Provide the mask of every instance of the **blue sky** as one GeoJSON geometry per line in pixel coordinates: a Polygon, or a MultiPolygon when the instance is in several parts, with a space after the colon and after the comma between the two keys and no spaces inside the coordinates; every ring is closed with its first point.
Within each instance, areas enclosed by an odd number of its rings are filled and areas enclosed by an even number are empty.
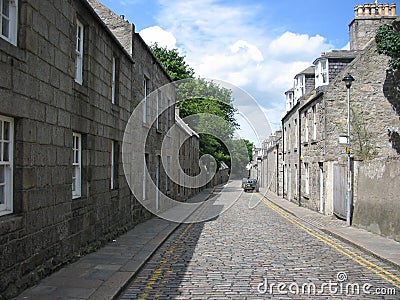
{"type": "MultiPolygon", "coordinates": [[[[157,42],[170,48],[178,48],[198,76],[226,81],[246,90],[262,107],[274,130],[278,128],[285,108],[284,92],[292,87],[294,76],[307,67],[324,51],[335,49],[345,49],[349,41],[348,25],[354,17],[354,6],[375,1],[349,0],[324,1],[310,0],[296,1],[282,0],[276,1],[230,0],[99,0],[119,15],[123,15],[133,24],[147,43],[157,42]]],[[[396,3],[399,10],[397,0],[389,3],[396,3]]]]}

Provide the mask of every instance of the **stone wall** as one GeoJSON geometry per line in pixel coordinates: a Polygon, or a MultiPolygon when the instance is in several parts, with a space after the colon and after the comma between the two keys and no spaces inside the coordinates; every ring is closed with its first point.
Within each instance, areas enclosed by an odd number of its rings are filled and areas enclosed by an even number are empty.
{"type": "Polygon", "coordinates": [[[392,103],[394,100],[384,93],[389,87],[394,85],[394,81],[390,79],[390,72],[387,71],[388,65],[388,59],[386,56],[377,54],[375,42],[371,41],[369,45],[338,77],[325,91],[324,96],[326,103],[326,160],[341,160],[345,155],[344,146],[339,145],[338,138],[340,134],[347,134],[347,91],[345,85],[341,80],[348,71],[355,79],[351,87],[350,101],[351,103],[351,135],[352,151],[357,159],[372,159],[382,157],[394,157],[398,155],[394,148],[390,138],[390,132],[397,132],[400,124],[399,117],[394,108],[392,103]]]}
{"type": "Polygon", "coordinates": [[[293,107],[291,111],[286,114],[282,121],[283,131],[283,147],[282,151],[284,164],[283,165],[283,196],[290,201],[297,203],[299,203],[298,191],[299,185],[298,186],[299,178],[299,151],[300,147],[299,140],[299,132],[301,124],[299,118],[299,107],[302,103],[301,100],[306,96],[303,96],[300,100],[297,105],[293,107]]]}
{"type": "MultiPolygon", "coordinates": [[[[121,154],[117,150],[116,188],[111,189],[111,146],[114,141],[118,150],[122,149],[122,139],[126,124],[133,110],[144,97],[143,81],[145,77],[149,80],[148,93],[171,81],[139,35],[128,30],[117,39],[95,13],[86,1],[34,1],[28,0],[19,2],[18,39],[17,47],[0,38],[0,116],[12,117],[14,124],[13,213],[0,215],[0,298],[13,295],[74,258],[98,247],[115,236],[151,216],[135,198],[128,187],[123,171],[121,154]],[[72,159],[73,131],[82,135],[82,196],[72,200],[72,159]],[[83,85],[75,83],[75,39],[77,18],[84,24],[84,36],[83,85]],[[117,77],[117,104],[111,103],[112,57],[118,60],[117,77]],[[126,33],[132,41],[132,57],[128,51],[130,46],[119,43],[126,33]]],[[[154,161],[160,150],[160,146],[168,128],[174,121],[174,106],[170,107],[170,121],[166,112],[162,116],[162,130],[157,130],[154,125],[150,128],[147,146],[150,164],[154,166],[154,161]]],[[[154,169],[150,169],[151,175],[154,179],[154,169]]],[[[165,183],[165,173],[160,180],[165,183]]]]}
{"type": "Polygon", "coordinates": [[[322,93],[313,93],[299,111],[301,125],[301,150],[299,168],[300,177],[301,179],[299,183],[301,196],[300,201],[300,205],[316,211],[324,212],[324,207],[321,207],[321,191],[324,187],[320,185],[321,170],[324,171],[324,165],[323,167],[325,148],[325,136],[324,132],[325,122],[325,113],[322,93]],[[308,188],[309,192],[306,192],[306,163],[308,166],[308,188]],[[307,117],[308,131],[308,139],[305,138],[306,130],[306,119],[307,117]]]}
{"type": "Polygon", "coordinates": [[[398,184],[398,178],[400,178],[400,160],[397,158],[385,159],[368,162],[359,163],[357,168],[358,174],[355,185],[357,197],[354,200],[353,225],[359,227],[364,228],[370,231],[396,240],[400,242],[400,204],[399,200],[400,188],[398,184]]]}

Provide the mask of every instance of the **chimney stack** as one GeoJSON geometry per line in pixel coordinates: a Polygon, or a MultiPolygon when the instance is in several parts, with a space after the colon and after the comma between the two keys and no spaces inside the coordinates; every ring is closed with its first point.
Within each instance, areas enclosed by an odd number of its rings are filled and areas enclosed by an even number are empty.
{"type": "Polygon", "coordinates": [[[375,38],[376,32],[379,26],[385,23],[391,23],[397,18],[396,11],[396,4],[394,3],[390,5],[388,3],[384,4],[379,4],[376,0],[375,3],[369,3],[361,5],[358,5],[354,7],[355,16],[353,20],[349,25],[350,33],[350,50],[363,50],[368,43],[371,39],[375,38]]]}

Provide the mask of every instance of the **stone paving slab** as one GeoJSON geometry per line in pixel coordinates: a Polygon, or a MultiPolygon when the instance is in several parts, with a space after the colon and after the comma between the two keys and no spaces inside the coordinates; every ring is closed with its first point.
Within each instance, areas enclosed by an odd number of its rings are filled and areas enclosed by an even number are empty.
{"type": "Polygon", "coordinates": [[[327,216],[310,210],[306,208],[297,206],[296,204],[289,201],[278,196],[274,193],[263,188],[260,188],[260,193],[264,195],[267,199],[286,211],[291,214],[332,235],[368,252],[387,262],[400,268],[400,243],[391,239],[375,234],[363,229],[351,226],[347,226],[346,222],[338,219],[334,216],[327,216]]]}
{"type": "MultiPolygon", "coordinates": [[[[49,299],[53,300],[82,299],[89,299],[98,300],[115,298],[146,262],[150,259],[152,255],[173,232],[179,227],[180,223],[172,222],[156,217],[139,224],[126,233],[97,251],[82,257],[77,261],[64,267],[51,275],[43,279],[39,284],[26,290],[14,299],[37,299],[44,300],[49,299]]],[[[195,202],[199,202],[207,200],[213,193],[213,189],[206,189],[188,201],[195,202]]],[[[185,214],[189,216],[190,212],[185,214]]]]}

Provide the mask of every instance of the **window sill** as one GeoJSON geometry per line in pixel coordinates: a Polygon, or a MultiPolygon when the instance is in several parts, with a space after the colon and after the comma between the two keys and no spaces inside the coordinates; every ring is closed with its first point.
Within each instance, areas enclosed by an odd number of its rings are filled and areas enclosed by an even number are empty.
{"type": "Polygon", "coordinates": [[[119,190],[116,188],[115,188],[111,190],[110,193],[111,199],[113,199],[117,198],[119,194],[119,190]]]}
{"type": "Polygon", "coordinates": [[[4,211],[0,211],[0,217],[8,216],[14,213],[12,212],[14,211],[6,210],[2,210],[4,211]]]}
{"type": "Polygon", "coordinates": [[[309,142],[303,142],[303,146],[308,146],[309,144],[309,142]]]}
{"type": "Polygon", "coordinates": [[[17,231],[23,228],[24,225],[23,220],[24,219],[22,215],[16,215],[11,212],[7,212],[6,214],[2,214],[5,212],[3,211],[4,212],[0,212],[0,230],[3,234],[17,231]]]}
{"type": "Polygon", "coordinates": [[[120,108],[118,104],[116,103],[110,103],[113,105],[111,107],[112,111],[119,112],[120,110],[120,108]]]}
{"type": "Polygon", "coordinates": [[[310,195],[305,193],[303,194],[303,198],[304,198],[308,200],[310,199],[310,195]]]}
{"type": "Polygon", "coordinates": [[[82,84],[80,84],[74,80],[74,90],[86,96],[88,95],[88,88],[82,84]]]}
{"type": "Polygon", "coordinates": [[[313,140],[312,139],[311,144],[317,144],[319,142],[317,140],[313,140]]]}
{"type": "Polygon", "coordinates": [[[12,44],[11,42],[0,37],[0,50],[4,51],[6,54],[16,59],[16,60],[26,62],[26,52],[20,48],[16,45],[12,44]]]}

